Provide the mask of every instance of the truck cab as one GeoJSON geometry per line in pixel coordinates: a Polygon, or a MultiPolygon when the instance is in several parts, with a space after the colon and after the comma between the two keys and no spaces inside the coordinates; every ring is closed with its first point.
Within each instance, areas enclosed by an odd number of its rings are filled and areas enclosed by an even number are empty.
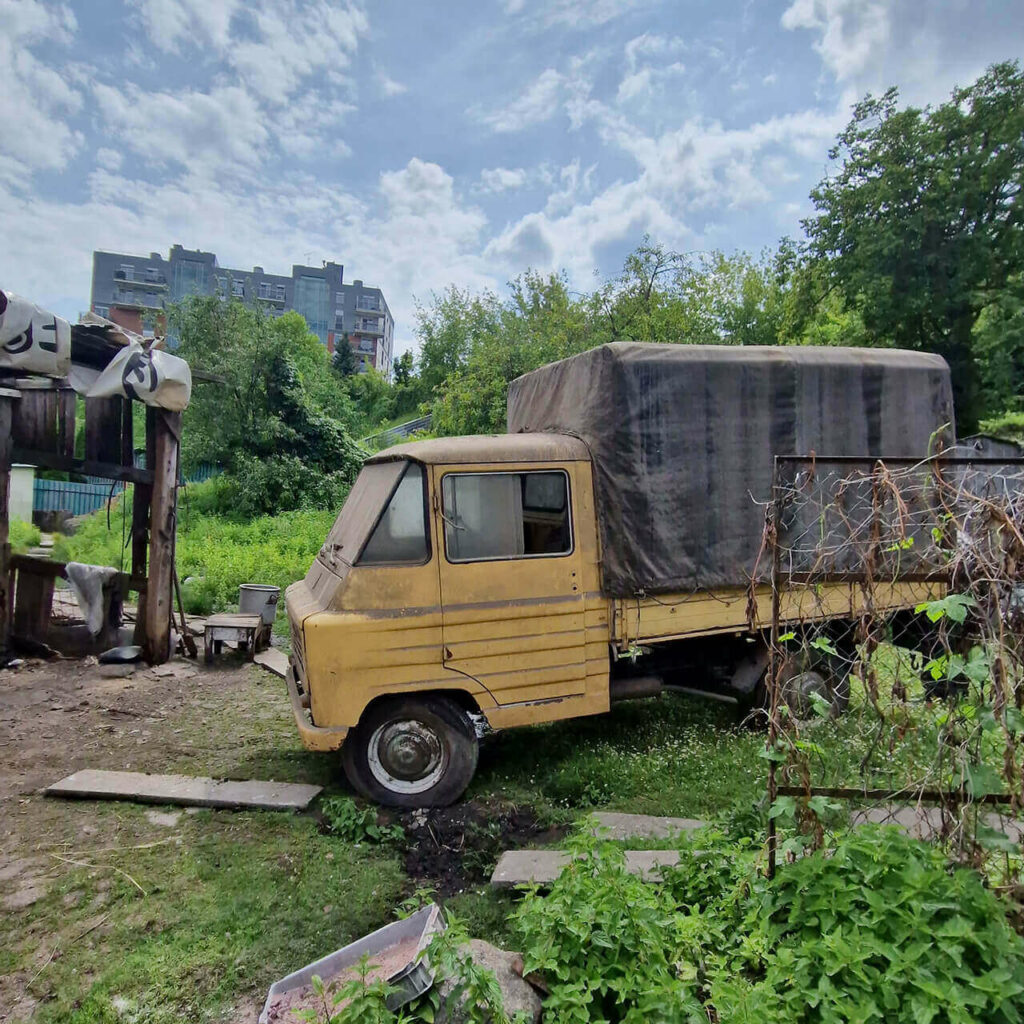
{"type": "Polygon", "coordinates": [[[438,439],[395,446],[368,460],[306,578],[290,586],[286,595],[293,645],[289,685],[303,743],[314,750],[342,749],[346,773],[357,791],[379,802],[408,806],[451,803],[465,789],[476,767],[477,731],[485,723],[496,729],[606,711],[609,705],[609,603],[601,591],[591,462],[584,442],[562,434],[523,434],[438,439]]]}

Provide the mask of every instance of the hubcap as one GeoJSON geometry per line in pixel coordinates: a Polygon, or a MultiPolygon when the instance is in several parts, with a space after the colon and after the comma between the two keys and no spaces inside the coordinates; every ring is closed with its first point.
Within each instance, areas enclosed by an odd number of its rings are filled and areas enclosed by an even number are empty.
{"type": "Polygon", "coordinates": [[[419,720],[400,720],[383,724],[375,730],[370,740],[367,755],[370,770],[376,780],[391,791],[403,793],[421,793],[433,787],[444,774],[448,759],[446,747],[439,734],[419,720]]]}

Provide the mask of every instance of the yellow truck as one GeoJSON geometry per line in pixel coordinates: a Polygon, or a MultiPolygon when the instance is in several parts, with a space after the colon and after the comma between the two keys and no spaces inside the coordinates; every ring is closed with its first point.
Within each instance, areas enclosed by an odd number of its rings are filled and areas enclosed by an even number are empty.
{"type": "MultiPolygon", "coordinates": [[[[751,586],[776,453],[923,457],[935,432],[953,420],[948,366],[938,357],[910,352],[824,348],[754,348],[616,343],[544,367],[512,382],[506,435],[440,438],[397,445],[368,459],[308,575],[286,590],[293,648],[288,685],[300,736],[307,749],[340,752],[346,774],[356,791],[380,803],[407,807],[451,804],[474,776],[481,732],[602,713],[617,699],[654,694],[666,686],[740,701],[756,698],[766,667],[771,604],[768,585],[751,586]]],[[[846,698],[843,680],[820,667],[793,666],[795,700],[817,691],[840,711],[846,698]]],[[[855,587],[833,584],[815,612],[844,622],[857,612],[855,587]]],[[[783,615],[795,619],[806,613],[796,592],[782,595],[783,615]]],[[[894,587],[892,606],[911,605],[920,595],[894,587]]]]}

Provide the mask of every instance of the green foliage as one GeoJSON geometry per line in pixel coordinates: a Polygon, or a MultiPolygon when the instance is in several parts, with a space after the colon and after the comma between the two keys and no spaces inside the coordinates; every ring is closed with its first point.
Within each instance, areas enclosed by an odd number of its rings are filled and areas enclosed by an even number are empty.
{"type": "Polygon", "coordinates": [[[537,889],[530,890],[514,916],[524,952],[524,971],[541,971],[551,990],[545,1002],[545,1019],[558,1024],[586,1024],[593,1019],[615,1022],[706,1022],[699,995],[708,922],[695,907],[693,913],[680,912],[668,888],[647,883],[626,870],[623,850],[581,837],[574,846],[575,857],[543,897],[537,889]]]}
{"type": "Polygon", "coordinates": [[[194,369],[214,375],[224,383],[199,383],[185,414],[182,449],[185,468],[207,461],[225,468],[225,478],[216,493],[224,498],[221,513],[244,516],[308,507],[337,507],[337,497],[357,474],[363,455],[349,435],[356,415],[344,384],[331,370],[327,350],[309,330],[297,312],[270,319],[263,310],[232,300],[195,296],[170,311],[171,324],[180,338],[178,352],[194,369]]]}
{"type": "Polygon", "coordinates": [[[592,1021],[754,1021],[781,1024],[805,1022],[924,1021],[946,1024],[974,1021],[1019,1021],[1024,1011],[1024,943],[1008,924],[1004,902],[985,888],[976,872],[949,868],[939,851],[892,829],[868,827],[840,837],[834,847],[781,865],[774,881],[762,877],[757,847],[707,831],[679,842],[679,865],[663,871],[660,883],[645,883],[625,871],[622,850],[590,839],[576,841],[577,856],[545,894],[529,889],[515,916],[527,970],[541,970],[552,991],[545,1003],[545,1019],[557,1024],[592,1021]]]}
{"type": "Polygon", "coordinates": [[[335,350],[331,359],[331,368],[335,373],[344,378],[352,375],[358,372],[358,364],[355,354],[352,349],[348,334],[344,334],[336,338],[335,345],[335,350]]]}
{"type": "Polygon", "coordinates": [[[753,981],[727,989],[731,999],[746,987],[745,1001],[762,1008],[763,1020],[784,1022],[903,1021],[967,1024],[974,1021],[1020,1021],[1024,1010],[1024,941],[1008,926],[1005,907],[972,870],[950,870],[937,849],[909,840],[895,829],[863,828],[843,838],[834,848],[782,866],[775,880],[761,887],[746,916],[747,931],[739,957],[753,981]]]}
{"type": "MultiPolygon", "coordinates": [[[[954,90],[951,100],[934,108],[899,108],[896,88],[856,104],[853,118],[829,156],[842,162],[837,173],[826,178],[811,194],[819,214],[804,222],[811,252],[830,287],[840,288],[848,304],[860,313],[872,344],[889,344],[943,354],[951,365],[961,431],[973,429],[984,406],[975,331],[983,309],[1002,300],[1008,285],[1024,271],[1018,196],[1024,181],[1024,76],[1017,62],[994,65],[971,86],[954,90]]],[[[989,375],[1000,376],[1017,361],[1017,353],[997,355],[990,350],[999,328],[981,326],[989,375]]],[[[1018,305],[991,317],[1019,316],[1018,305]]]]}
{"type": "Polygon", "coordinates": [[[40,529],[29,523],[12,519],[9,523],[9,532],[8,541],[14,554],[23,554],[39,544],[41,537],[40,529]]]}
{"type": "Polygon", "coordinates": [[[360,807],[353,799],[342,797],[331,797],[321,801],[320,810],[328,828],[332,834],[354,843],[365,842],[381,843],[402,841],[405,835],[403,829],[398,824],[384,825],[378,824],[378,811],[372,807],[360,807]]]}
{"type": "MultiPolygon", "coordinates": [[[[183,600],[188,613],[201,614],[237,608],[239,584],[251,581],[284,587],[305,576],[337,514],[337,510],[302,509],[271,516],[259,516],[245,523],[206,513],[203,507],[220,502],[211,496],[234,484],[219,477],[188,489],[180,498],[176,555],[179,578],[183,581],[183,600]],[[191,505],[193,495],[199,496],[195,506],[191,505]]],[[[121,568],[131,559],[122,544],[130,538],[131,490],[111,503],[109,522],[106,508],[86,518],[73,536],[57,538],[53,557],[121,568]]],[[[279,604],[279,625],[285,629],[283,596],[279,604]]]]}

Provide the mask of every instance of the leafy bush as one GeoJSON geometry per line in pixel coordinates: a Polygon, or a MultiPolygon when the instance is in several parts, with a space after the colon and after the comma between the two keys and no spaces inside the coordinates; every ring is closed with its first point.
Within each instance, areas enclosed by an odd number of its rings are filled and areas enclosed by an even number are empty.
{"type": "Polygon", "coordinates": [[[365,842],[382,843],[404,840],[404,830],[398,824],[386,825],[378,824],[376,808],[370,807],[360,807],[351,798],[333,797],[324,800],[319,807],[330,833],[354,843],[365,842]]]}
{"type": "Polygon", "coordinates": [[[22,554],[39,544],[41,537],[41,531],[33,525],[22,521],[12,520],[9,524],[9,543],[14,554],[22,554]]]}
{"type": "Polygon", "coordinates": [[[1007,1022],[1024,1020],[1024,941],[1008,926],[1005,907],[972,870],[950,870],[938,849],[910,840],[892,828],[862,828],[844,837],[828,855],[815,854],[785,866],[752,904],[746,920],[751,935],[744,948],[752,968],[765,972],[748,994],[780,1022],[913,1021],[922,1024],[968,1024],[975,1021],[1007,1022]]]}
{"type": "Polygon", "coordinates": [[[1008,925],[1005,906],[971,870],[951,870],[939,851],[890,828],[862,828],[840,838],[834,847],[781,866],[774,881],[760,876],[756,845],[707,832],[681,840],[679,866],[664,871],[661,883],[645,883],[626,872],[621,849],[589,839],[576,842],[577,857],[544,895],[529,890],[514,919],[523,942],[525,969],[542,971],[552,992],[545,1004],[545,1021],[556,1023],[669,1021],[776,1024],[909,1021],[931,1024],[966,1024],[971,1021],[1012,1022],[1024,1019],[1024,942],[1008,925]]]}

